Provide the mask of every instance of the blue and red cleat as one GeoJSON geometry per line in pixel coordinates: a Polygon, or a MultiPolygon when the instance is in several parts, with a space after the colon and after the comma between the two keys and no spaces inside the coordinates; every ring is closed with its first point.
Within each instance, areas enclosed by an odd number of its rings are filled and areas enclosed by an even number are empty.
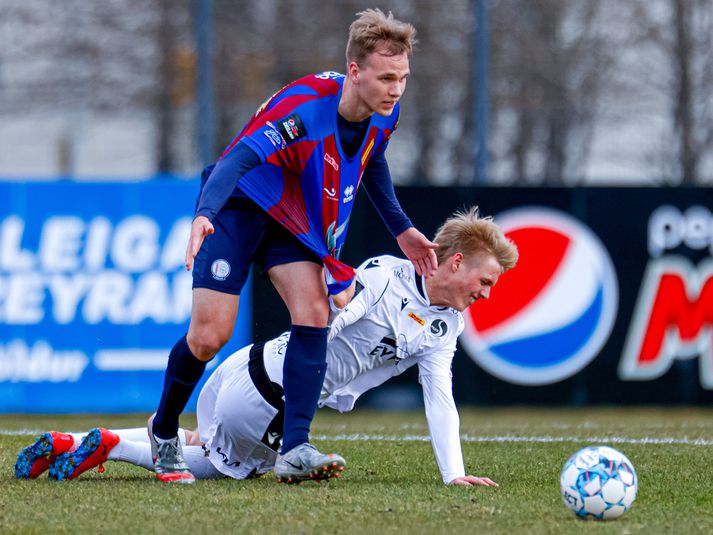
{"type": "Polygon", "coordinates": [[[36,478],[46,471],[55,460],[56,457],[69,451],[74,444],[74,440],[71,435],[54,431],[50,431],[39,436],[33,444],[25,448],[19,453],[14,467],[15,477],[19,479],[36,478]]]}
{"type": "Polygon", "coordinates": [[[119,443],[120,437],[114,433],[104,428],[92,428],[82,441],[76,451],[59,454],[49,468],[49,478],[57,480],[70,480],[74,479],[86,471],[99,466],[98,472],[104,472],[103,464],[107,459],[110,451],[119,443]]]}

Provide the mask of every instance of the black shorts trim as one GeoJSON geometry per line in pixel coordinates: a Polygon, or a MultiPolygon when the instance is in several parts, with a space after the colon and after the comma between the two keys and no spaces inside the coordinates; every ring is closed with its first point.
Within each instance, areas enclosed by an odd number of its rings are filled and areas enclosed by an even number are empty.
{"type": "Polygon", "coordinates": [[[264,358],[263,353],[265,342],[254,343],[250,350],[249,355],[248,369],[252,381],[258,391],[269,404],[279,411],[284,411],[283,388],[278,384],[270,380],[264,365],[264,358]]]}

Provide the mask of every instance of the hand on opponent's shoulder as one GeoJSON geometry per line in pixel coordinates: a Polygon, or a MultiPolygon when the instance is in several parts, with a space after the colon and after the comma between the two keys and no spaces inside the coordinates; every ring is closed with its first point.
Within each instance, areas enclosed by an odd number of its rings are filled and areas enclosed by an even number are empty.
{"type": "Polygon", "coordinates": [[[432,242],[424,235],[414,227],[409,228],[397,236],[397,241],[401,249],[408,259],[414,264],[417,274],[421,276],[430,277],[434,275],[438,266],[438,262],[434,251],[439,245],[432,242]]]}

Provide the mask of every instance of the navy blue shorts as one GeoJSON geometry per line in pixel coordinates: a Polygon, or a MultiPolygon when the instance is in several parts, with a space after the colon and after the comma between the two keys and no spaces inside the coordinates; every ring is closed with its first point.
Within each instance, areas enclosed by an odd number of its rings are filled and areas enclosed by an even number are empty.
{"type": "Polygon", "coordinates": [[[322,265],[321,259],[313,252],[251,200],[243,198],[231,198],[216,216],[213,222],[215,233],[206,237],[195,259],[193,269],[193,288],[206,288],[229,294],[239,295],[248,277],[251,265],[255,263],[259,265],[263,274],[273,266],[300,261],[309,261],[322,265]]]}

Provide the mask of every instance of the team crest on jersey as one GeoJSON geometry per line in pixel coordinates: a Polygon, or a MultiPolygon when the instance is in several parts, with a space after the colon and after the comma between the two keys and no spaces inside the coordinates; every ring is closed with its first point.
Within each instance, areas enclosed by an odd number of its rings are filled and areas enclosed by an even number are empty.
{"type": "Polygon", "coordinates": [[[278,121],[277,126],[277,130],[282,136],[288,144],[306,135],[306,131],[302,121],[298,114],[292,114],[285,118],[278,121]]]}
{"type": "Polygon", "coordinates": [[[430,328],[430,332],[434,335],[438,337],[443,337],[447,332],[448,328],[446,322],[441,319],[436,319],[431,323],[430,328]]]}

